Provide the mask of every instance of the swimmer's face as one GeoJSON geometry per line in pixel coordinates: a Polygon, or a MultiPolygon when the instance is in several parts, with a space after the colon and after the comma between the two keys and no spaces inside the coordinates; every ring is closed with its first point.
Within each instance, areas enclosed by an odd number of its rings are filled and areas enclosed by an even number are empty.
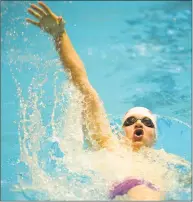
{"type": "Polygon", "coordinates": [[[146,147],[150,147],[153,146],[154,143],[156,138],[156,131],[155,127],[156,127],[155,119],[152,114],[148,109],[140,107],[135,107],[137,108],[133,108],[130,110],[128,112],[125,116],[123,122],[123,128],[126,136],[128,140],[130,140],[132,148],[135,150],[139,149],[144,146],[146,147]]]}

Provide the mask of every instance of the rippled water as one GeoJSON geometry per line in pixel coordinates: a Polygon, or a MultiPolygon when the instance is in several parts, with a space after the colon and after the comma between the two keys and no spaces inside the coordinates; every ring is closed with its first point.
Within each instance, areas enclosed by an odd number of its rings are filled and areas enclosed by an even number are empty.
{"type": "MultiPolygon", "coordinates": [[[[62,199],[72,199],[76,200],[97,199],[103,200],[108,199],[108,190],[114,181],[123,179],[129,175],[143,177],[159,184],[159,178],[164,176],[164,184],[163,189],[169,192],[169,198],[176,199],[190,198],[190,189],[184,185],[189,181],[190,164],[176,157],[169,155],[163,150],[157,150],[144,159],[144,153],[133,154],[129,151],[120,150],[113,154],[102,151],[94,153],[86,151],[82,148],[83,138],[81,123],[81,101],[82,97],[67,80],[51,40],[37,29],[25,23],[26,11],[30,2],[1,2],[2,56],[2,113],[3,117],[2,124],[2,193],[5,200],[23,199],[28,200],[49,199],[53,200],[62,199]],[[185,172],[185,179],[181,179],[181,173],[185,172]],[[182,183],[179,187],[179,179],[182,183]],[[188,195],[180,195],[181,192],[188,195]]],[[[157,149],[164,148],[167,152],[179,155],[190,161],[191,157],[190,129],[191,115],[191,2],[141,2],[137,4],[133,2],[48,2],[49,6],[57,13],[64,16],[67,22],[67,30],[77,50],[84,62],[91,82],[98,92],[110,117],[115,117],[113,125],[119,124],[120,118],[131,106],[144,106],[151,109],[154,113],[160,115],[159,123],[160,125],[157,149]],[[163,119],[163,115],[170,118],[163,119]]]]}

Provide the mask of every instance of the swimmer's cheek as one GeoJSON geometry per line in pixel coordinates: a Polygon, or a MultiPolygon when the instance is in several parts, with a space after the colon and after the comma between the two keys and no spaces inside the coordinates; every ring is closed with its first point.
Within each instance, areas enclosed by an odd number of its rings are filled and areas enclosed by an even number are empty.
{"type": "Polygon", "coordinates": [[[161,193],[161,192],[153,190],[149,188],[144,185],[141,185],[137,186],[129,190],[127,194],[128,196],[131,200],[142,201],[147,200],[147,201],[151,200],[156,201],[164,200],[164,194],[161,193]]]}

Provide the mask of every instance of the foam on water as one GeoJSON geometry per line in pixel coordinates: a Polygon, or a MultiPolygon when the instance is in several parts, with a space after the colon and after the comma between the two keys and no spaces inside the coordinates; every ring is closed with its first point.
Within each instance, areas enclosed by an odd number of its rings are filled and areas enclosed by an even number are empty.
{"type": "MultiPolygon", "coordinates": [[[[44,85],[42,81],[42,75],[32,79],[32,82],[28,89],[28,98],[22,97],[22,88],[15,77],[14,78],[17,87],[18,97],[20,101],[20,114],[19,131],[20,153],[19,164],[24,163],[28,170],[24,175],[18,175],[18,185],[15,186],[15,190],[23,190],[27,197],[30,191],[35,191],[42,194],[36,194],[36,199],[62,200],[60,199],[71,200],[107,200],[110,187],[115,182],[123,180],[129,176],[136,176],[151,181],[162,188],[160,190],[169,192],[174,198],[178,198],[175,191],[181,187],[185,192],[189,192],[189,188],[184,188],[184,184],[190,179],[187,173],[183,180],[177,167],[181,166],[190,172],[190,164],[181,158],[171,154],[167,154],[164,150],[147,150],[145,149],[138,153],[132,153],[130,149],[120,148],[113,152],[109,152],[104,149],[99,151],[92,152],[83,148],[84,141],[82,129],[82,116],[81,116],[83,97],[70,82],[65,82],[58,85],[57,81],[61,72],[57,71],[54,75],[54,96],[53,103],[47,103],[43,101],[45,96],[44,85]],[[51,113],[46,115],[42,109],[46,109],[48,107],[52,107],[51,113]],[[44,119],[50,117],[46,125],[44,119]],[[182,181],[179,187],[179,180],[182,181]]],[[[115,134],[120,134],[120,127],[118,123],[113,123],[112,127],[115,134]]]]}

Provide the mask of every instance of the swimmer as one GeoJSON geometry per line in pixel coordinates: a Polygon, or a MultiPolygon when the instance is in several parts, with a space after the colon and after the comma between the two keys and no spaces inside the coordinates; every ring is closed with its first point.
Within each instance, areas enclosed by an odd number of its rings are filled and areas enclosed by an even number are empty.
{"type": "MultiPolygon", "coordinates": [[[[135,152],[139,151],[142,148],[151,148],[156,140],[156,119],[150,110],[143,107],[136,107],[129,110],[124,116],[122,125],[125,135],[121,140],[114,137],[111,129],[110,124],[98,94],[89,81],[84,65],[74,48],[72,44],[65,28],[66,23],[62,17],[55,15],[49,7],[42,2],[38,2],[39,6],[32,4],[28,10],[30,14],[38,20],[35,21],[27,17],[26,21],[38,27],[50,35],[53,39],[58,54],[66,72],[70,74],[70,80],[82,94],[84,98],[83,107],[83,113],[82,113],[84,122],[83,127],[87,141],[89,142],[93,150],[105,149],[112,151],[120,147],[130,147],[135,152]]],[[[130,178],[115,186],[113,190],[111,190],[110,198],[112,199],[119,195],[127,195],[132,200],[162,200],[164,196],[155,185],[142,179],[134,179],[130,178]]]]}

